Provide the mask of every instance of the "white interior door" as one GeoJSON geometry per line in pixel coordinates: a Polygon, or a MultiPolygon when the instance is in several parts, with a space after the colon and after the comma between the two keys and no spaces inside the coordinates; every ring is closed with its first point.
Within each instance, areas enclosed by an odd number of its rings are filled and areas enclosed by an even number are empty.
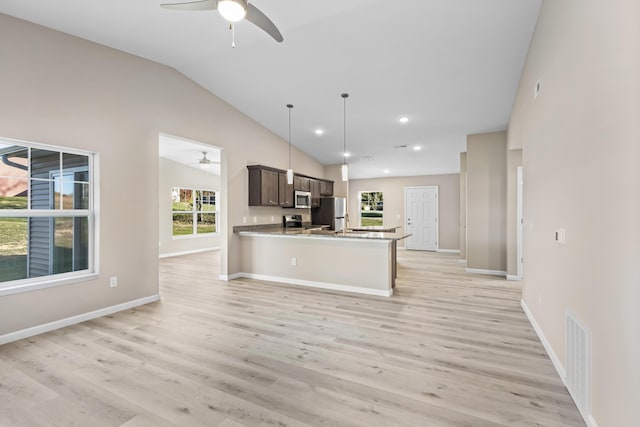
{"type": "Polygon", "coordinates": [[[406,249],[417,250],[429,250],[433,251],[437,250],[438,244],[438,187],[407,187],[405,190],[405,232],[412,234],[406,241],[406,249]]]}
{"type": "Polygon", "coordinates": [[[520,165],[517,169],[517,234],[517,277],[520,281],[523,277],[523,231],[524,227],[523,214],[523,169],[520,165]]]}

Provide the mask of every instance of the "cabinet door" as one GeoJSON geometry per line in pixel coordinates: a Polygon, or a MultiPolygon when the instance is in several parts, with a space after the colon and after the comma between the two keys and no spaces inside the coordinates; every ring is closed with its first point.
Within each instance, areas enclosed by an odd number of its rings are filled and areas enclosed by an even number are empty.
{"type": "Polygon", "coordinates": [[[320,181],[314,179],[310,179],[311,197],[311,207],[319,207],[320,205],[320,181]]]}
{"type": "Polygon", "coordinates": [[[286,173],[279,173],[279,206],[284,207],[293,207],[294,205],[293,201],[294,197],[294,184],[287,184],[287,178],[286,173]]]}
{"type": "Polygon", "coordinates": [[[320,181],[320,195],[323,196],[333,196],[333,182],[331,181],[320,181]]]}
{"type": "Polygon", "coordinates": [[[279,183],[278,179],[279,173],[272,171],[263,169],[261,172],[261,204],[264,206],[277,206],[279,203],[278,197],[279,183]]]}
{"type": "Polygon", "coordinates": [[[294,190],[299,191],[310,191],[310,179],[306,177],[298,176],[294,176],[294,190]]]}

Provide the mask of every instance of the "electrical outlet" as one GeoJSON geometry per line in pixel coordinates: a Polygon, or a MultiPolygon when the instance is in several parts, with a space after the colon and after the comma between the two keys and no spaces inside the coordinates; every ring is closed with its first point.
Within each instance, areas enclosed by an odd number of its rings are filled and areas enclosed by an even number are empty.
{"type": "Polygon", "coordinates": [[[271,221],[272,223],[275,222],[275,217],[273,216],[271,216],[271,221]]]}
{"type": "Polygon", "coordinates": [[[245,215],[242,219],[243,224],[246,224],[247,222],[247,218],[245,215]]]}
{"type": "Polygon", "coordinates": [[[555,231],[555,237],[554,239],[556,243],[564,245],[566,241],[565,233],[565,229],[561,228],[555,231]]]}
{"type": "Polygon", "coordinates": [[[118,285],[118,278],[117,276],[114,276],[110,277],[109,285],[111,288],[119,286],[118,285]]]}
{"type": "Polygon", "coordinates": [[[297,258],[293,257],[292,259],[291,257],[291,265],[293,266],[297,266],[297,258]]]}
{"type": "Polygon", "coordinates": [[[256,223],[257,223],[257,216],[254,216],[253,218],[253,222],[256,223]]]}

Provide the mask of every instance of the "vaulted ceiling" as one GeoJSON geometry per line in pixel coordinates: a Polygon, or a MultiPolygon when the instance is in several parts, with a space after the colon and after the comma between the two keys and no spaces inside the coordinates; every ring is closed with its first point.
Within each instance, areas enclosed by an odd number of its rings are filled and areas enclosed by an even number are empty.
{"type": "Polygon", "coordinates": [[[347,103],[347,148],[352,178],[448,173],[459,172],[458,153],[465,150],[466,134],[505,129],[542,0],[255,0],[250,2],[268,16],[278,27],[285,39],[280,44],[246,20],[235,25],[236,48],[232,48],[230,27],[216,11],[177,11],[161,9],[159,0],[19,0],[0,0],[0,12],[5,13],[171,66],[285,139],[288,139],[287,103],[293,103],[292,143],[324,164],[342,163],[343,136],[343,91],[350,94],[347,103]],[[400,117],[408,117],[408,123],[399,123],[400,117]],[[315,129],[325,132],[317,136],[315,129]]]}

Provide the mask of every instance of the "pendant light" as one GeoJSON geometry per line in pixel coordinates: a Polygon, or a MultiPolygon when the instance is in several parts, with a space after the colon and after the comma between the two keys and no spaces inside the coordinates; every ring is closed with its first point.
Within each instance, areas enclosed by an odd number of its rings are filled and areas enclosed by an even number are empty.
{"type": "Polygon", "coordinates": [[[289,117],[289,162],[287,172],[287,184],[292,186],[293,182],[293,171],[291,165],[291,111],[293,107],[293,105],[291,104],[287,104],[288,111],[289,117]]]}
{"type": "Polygon", "coordinates": [[[348,181],[348,166],[346,162],[347,153],[346,148],[346,101],[349,96],[349,93],[344,93],[340,96],[343,98],[344,123],[343,146],[343,164],[341,168],[342,181],[348,181]]]}

